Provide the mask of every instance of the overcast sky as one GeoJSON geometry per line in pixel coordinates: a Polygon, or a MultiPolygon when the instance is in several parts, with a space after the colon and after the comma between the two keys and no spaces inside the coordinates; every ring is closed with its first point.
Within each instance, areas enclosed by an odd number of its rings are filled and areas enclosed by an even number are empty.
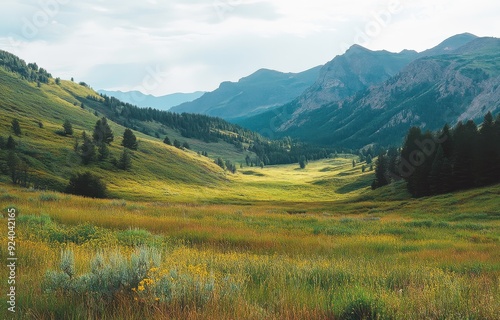
{"type": "Polygon", "coordinates": [[[56,76],[66,79],[74,77],[76,81],[85,81],[95,89],[126,90],[139,90],[145,93],[159,95],[176,92],[212,91],[223,81],[235,81],[261,68],[268,68],[286,72],[299,72],[324,63],[343,53],[349,45],[357,43],[373,50],[383,49],[398,52],[405,48],[420,51],[434,46],[446,38],[459,33],[468,32],[481,36],[500,36],[500,2],[496,0],[455,1],[421,0],[334,0],[143,0],[2,0],[0,15],[0,48],[18,55],[28,62],[36,62],[56,76]]]}

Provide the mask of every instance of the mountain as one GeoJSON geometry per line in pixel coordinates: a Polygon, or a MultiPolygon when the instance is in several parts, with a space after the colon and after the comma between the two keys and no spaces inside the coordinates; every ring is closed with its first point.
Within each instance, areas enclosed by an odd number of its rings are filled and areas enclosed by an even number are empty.
{"type": "Polygon", "coordinates": [[[265,69],[261,69],[250,75],[241,79],[237,82],[224,82],[220,84],[219,88],[211,92],[207,92],[201,97],[191,102],[184,103],[171,109],[171,111],[182,113],[183,112],[197,113],[220,117],[224,119],[232,119],[254,115],[261,113],[291,101],[298,96],[306,89],[317,79],[320,67],[316,67],[299,73],[284,73],[272,70],[265,69]]]}
{"type": "Polygon", "coordinates": [[[148,107],[155,108],[161,110],[168,110],[172,107],[183,103],[192,101],[202,96],[204,92],[199,91],[191,93],[177,93],[160,96],[146,95],[141,92],[137,91],[130,91],[124,92],[120,91],[116,91],[98,90],[97,93],[103,94],[114,97],[122,101],[141,107],[148,107]]]}
{"type": "Polygon", "coordinates": [[[436,46],[430,49],[424,51],[419,54],[420,57],[433,56],[451,53],[462,47],[473,40],[477,39],[477,36],[469,33],[462,33],[464,34],[459,34],[451,37],[445,40],[436,46]]]}
{"type": "Polygon", "coordinates": [[[412,62],[398,73],[382,83],[367,88],[346,99],[329,103],[315,109],[297,113],[297,108],[292,104],[279,108],[279,116],[272,114],[266,114],[246,120],[245,125],[255,130],[257,126],[266,127],[272,121],[276,128],[275,135],[296,137],[311,142],[328,145],[348,146],[353,148],[360,147],[374,142],[384,144],[400,144],[404,135],[410,127],[415,125],[431,130],[436,130],[446,123],[453,124],[460,120],[472,118],[478,120],[488,111],[499,112],[500,105],[500,39],[494,38],[475,38],[445,55],[425,56],[412,62]]]}

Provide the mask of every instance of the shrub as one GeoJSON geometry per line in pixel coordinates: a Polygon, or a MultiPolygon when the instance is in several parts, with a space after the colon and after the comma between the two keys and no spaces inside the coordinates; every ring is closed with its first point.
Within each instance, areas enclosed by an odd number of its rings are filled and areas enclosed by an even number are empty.
{"type": "Polygon", "coordinates": [[[379,304],[382,302],[376,300],[366,293],[360,290],[354,294],[341,313],[338,318],[348,320],[368,320],[384,318],[381,315],[381,308],[379,304]]]}
{"type": "Polygon", "coordinates": [[[79,173],[71,178],[65,192],[86,197],[97,198],[106,198],[106,184],[98,177],[89,172],[79,173]]]}
{"type": "Polygon", "coordinates": [[[76,277],[75,272],[74,253],[70,250],[61,251],[61,260],[59,266],[60,271],[48,270],[46,273],[43,285],[44,290],[48,292],[60,292],[68,295],[87,295],[98,299],[105,298],[109,300],[116,296],[118,293],[129,294],[133,292],[132,288],[137,288],[140,282],[145,279],[149,270],[154,267],[158,267],[161,260],[161,256],[156,250],[144,248],[138,248],[131,256],[129,260],[119,252],[111,253],[107,259],[105,257],[103,253],[98,253],[90,262],[90,272],[76,277]]]}

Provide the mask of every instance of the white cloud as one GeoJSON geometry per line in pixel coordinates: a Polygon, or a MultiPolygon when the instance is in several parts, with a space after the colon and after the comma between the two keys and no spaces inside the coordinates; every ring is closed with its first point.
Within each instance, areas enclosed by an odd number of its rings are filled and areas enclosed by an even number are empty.
{"type": "Polygon", "coordinates": [[[140,87],[151,68],[161,68],[163,76],[153,90],[151,85],[146,93],[161,94],[178,91],[212,90],[225,80],[236,80],[262,67],[297,72],[326,62],[357,41],[371,49],[384,49],[399,51],[405,48],[424,50],[457,33],[470,32],[482,36],[499,36],[500,26],[497,15],[500,6],[493,0],[459,1],[365,0],[361,1],[341,0],[197,0],[146,1],[118,0],[4,0],[0,17],[0,45],[2,49],[13,52],[26,60],[36,62],[58,76],[86,81],[96,88],[132,89],[140,87]],[[400,9],[391,13],[393,7],[400,9]]]}

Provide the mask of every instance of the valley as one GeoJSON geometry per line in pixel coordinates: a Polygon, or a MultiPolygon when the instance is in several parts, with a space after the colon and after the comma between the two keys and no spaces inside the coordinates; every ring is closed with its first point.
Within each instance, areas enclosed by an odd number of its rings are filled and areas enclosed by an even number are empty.
{"type": "MultiPolygon", "coordinates": [[[[500,185],[495,174],[498,172],[498,145],[484,137],[496,137],[499,125],[496,79],[498,79],[498,39],[479,38],[465,34],[436,47],[424,58],[411,62],[416,53],[369,52],[373,59],[402,59],[397,64],[388,63],[383,73],[363,68],[353,87],[317,95],[324,83],[313,83],[302,99],[296,99],[272,111],[273,116],[289,107],[302,122],[290,126],[277,141],[258,133],[273,120],[265,113],[249,118],[258,132],[254,132],[216,117],[143,108],[99,94],[86,83],[55,78],[37,65],[0,50],[0,223],[12,229],[0,238],[0,259],[7,262],[16,253],[15,283],[7,287],[13,270],[0,268],[1,290],[15,293],[16,319],[500,319],[500,185]],[[438,114],[425,130],[447,121],[486,119],[478,128],[472,121],[446,132],[470,149],[441,144],[427,155],[427,163],[413,164],[422,176],[414,184],[422,186],[430,181],[445,184],[435,173],[454,166],[447,177],[460,179],[466,173],[478,173],[465,189],[460,185],[431,189],[442,191],[440,195],[415,197],[407,190],[410,179],[379,180],[395,172],[383,171],[383,158],[393,167],[404,159],[401,146],[407,154],[429,150],[409,144],[396,144],[411,126],[438,114]],[[449,108],[457,108],[441,117],[441,108],[433,114],[425,114],[435,106],[429,97],[451,88],[479,88],[475,104],[449,97],[449,108]],[[425,67],[438,65],[439,72],[423,74],[421,83],[406,81],[425,67]],[[419,112],[412,123],[396,115],[397,112],[419,112]],[[457,55],[441,55],[443,46],[461,50],[457,55]],[[394,108],[371,108],[376,98],[394,108]],[[302,104],[311,97],[325,105],[302,104]],[[435,76],[439,80],[431,86],[425,77],[435,76]],[[324,143],[308,144],[296,138],[324,143]],[[333,95],[343,99],[342,107],[333,95]]],[[[309,70],[307,81],[289,80],[300,87],[311,82],[312,73],[325,74],[329,67],[309,70]]],[[[290,100],[300,92],[284,90],[267,96],[271,101],[285,92],[279,99],[290,100]]],[[[231,95],[252,78],[226,84],[231,95]]],[[[443,132],[421,132],[417,127],[419,138],[431,141],[443,132]]],[[[279,78],[278,84],[291,75],[262,70],[252,77],[270,73],[279,78]]],[[[366,55],[366,49],[354,47],[348,55],[366,55]]],[[[262,85],[242,97],[247,104],[262,85]]],[[[0,308],[0,318],[9,318],[9,309],[0,308]]],[[[233,116],[253,111],[231,110],[233,116]]]]}

